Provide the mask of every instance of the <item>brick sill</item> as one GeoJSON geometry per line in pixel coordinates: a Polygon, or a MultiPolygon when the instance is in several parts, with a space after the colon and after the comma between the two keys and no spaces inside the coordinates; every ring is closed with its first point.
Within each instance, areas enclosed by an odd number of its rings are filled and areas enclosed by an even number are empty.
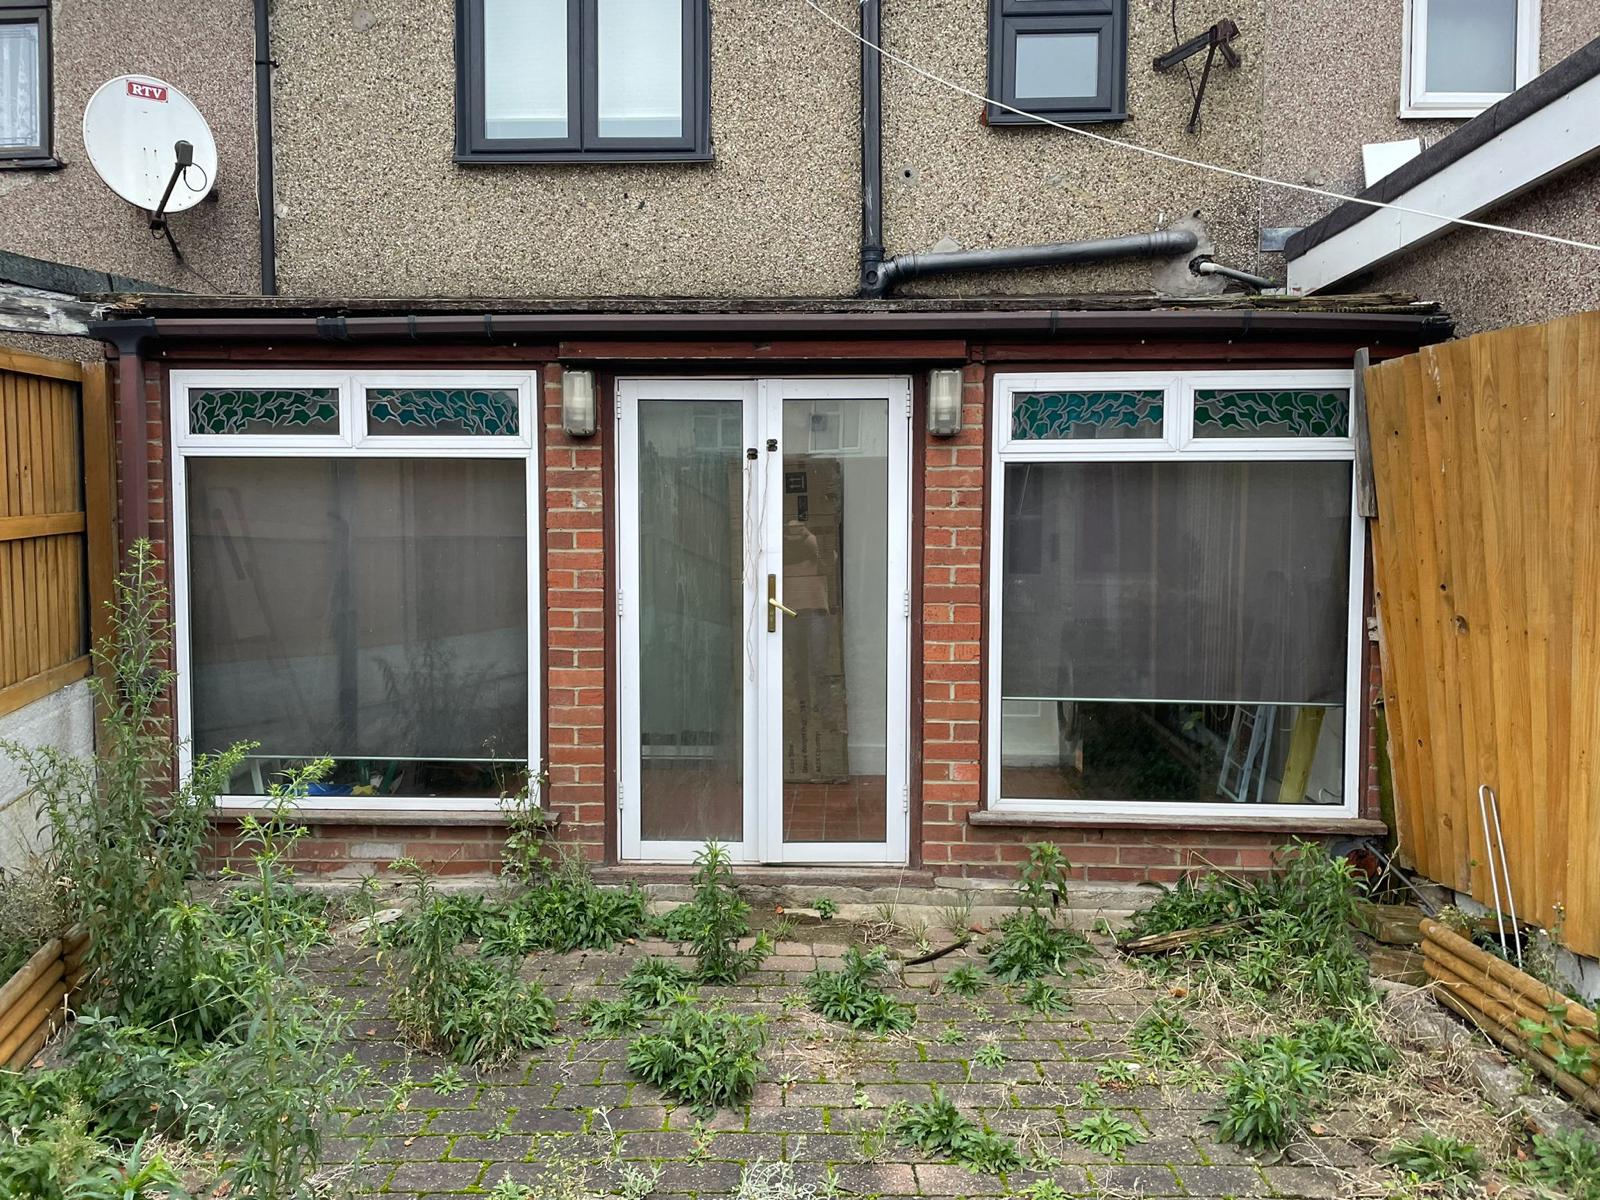
{"type": "Polygon", "coordinates": [[[1100,829],[1160,829],[1204,831],[1230,830],[1265,833],[1317,833],[1353,836],[1382,835],[1388,831],[1381,820],[1340,815],[1327,817],[1300,814],[1222,815],[1188,817],[1159,815],[1070,813],[1066,814],[978,811],[968,814],[967,822],[975,827],[1063,829],[1085,828],[1100,829]]]}

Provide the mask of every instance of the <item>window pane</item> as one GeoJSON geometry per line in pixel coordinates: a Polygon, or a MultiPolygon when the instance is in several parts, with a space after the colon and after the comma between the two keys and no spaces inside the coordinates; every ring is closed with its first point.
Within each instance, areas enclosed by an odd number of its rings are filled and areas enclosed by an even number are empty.
{"type": "Polygon", "coordinates": [[[1165,392],[1158,389],[1132,391],[1071,391],[1016,394],[1013,399],[1012,420],[1012,438],[1020,440],[1161,438],[1165,392]]]}
{"type": "Polygon", "coordinates": [[[42,111],[40,65],[40,25],[35,21],[0,23],[0,149],[40,147],[42,140],[42,111]]]}
{"type": "Polygon", "coordinates": [[[393,796],[497,795],[526,763],[528,751],[528,640],[525,466],[521,461],[317,458],[219,458],[188,461],[194,745],[198,751],[217,750],[241,739],[261,743],[233,785],[239,794],[259,794],[285,764],[328,754],[338,763],[322,790],[327,794],[393,796]]]}
{"type": "Polygon", "coordinates": [[[740,401],[649,401],[639,402],[638,516],[639,520],[640,823],[645,840],[743,839],[744,675],[742,472],[742,405],[740,401]]]}
{"type": "Polygon", "coordinates": [[[1006,466],[1001,652],[1003,794],[1009,797],[1067,796],[1144,799],[1288,799],[1339,800],[1346,667],[1351,466],[1348,462],[1190,462],[1151,463],[1037,463],[1006,466]]]}
{"type": "Polygon", "coordinates": [[[328,388],[279,388],[273,389],[195,388],[189,391],[190,432],[196,434],[224,434],[337,435],[339,431],[339,389],[328,388]]]}
{"type": "Polygon", "coordinates": [[[567,0],[483,0],[485,135],[489,138],[539,139],[568,136],[568,51],[567,0]]]}
{"type": "Polygon", "coordinates": [[[598,134],[602,137],[633,138],[673,138],[683,136],[683,4],[677,0],[598,0],[598,134]]]}
{"type": "Polygon", "coordinates": [[[368,433],[376,435],[403,436],[439,435],[514,436],[519,431],[518,394],[515,389],[483,388],[371,388],[366,391],[368,433]]]}
{"type": "Polygon", "coordinates": [[[1516,0],[1427,0],[1426,57],[1426,85],[1428,92],[1507,93],[1515,90],[1516,0]]]}
{"type": "Polygon", "coordinates": [[[1195,393],[1194,434],[1196,438],[1238,437],[1349,437],[1349,390],[1342,388],[1327,389],[1256,390],[1252,389],[1197,389],[1195,393]]]}
{"type": "Polygon", "coordinates": [[[1015,62],[1015,95],[1018,100],[1030,98],[1093,98],[1099,94],[1099,34],[1094,32],[1070,33],[1020,33],[1016,39],[1015,62]]]}

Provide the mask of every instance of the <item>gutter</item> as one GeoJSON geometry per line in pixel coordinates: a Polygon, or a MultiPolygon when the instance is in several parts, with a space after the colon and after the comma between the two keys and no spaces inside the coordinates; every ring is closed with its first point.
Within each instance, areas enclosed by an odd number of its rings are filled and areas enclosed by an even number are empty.
{"type": "Polygon", "coordinates": [[[254,12],[256,141],[260,282],[262,295],[277,295],[275,231],[275,190],[273,148],[271,70],[275,64],[271,56],[268,0],[253,0],[254,12]]]}
{"type": "Polygon", "coordinates": [[[604,334],[622,338],[652,335],[692,337],[719,336],[826,335],[863,338],[892,334],[939,336],[1021,336],[1065,341],[1085,335],[1210,334],[1239,337],[1270,334],[1382,337],[1389,334],[1410,344],[1446,339],[1452,330],[1449,318],[1433,310],[1411,313],[1291,311],[1257,308],[1200,309],[1178,307],[1154,310],[1068,310],[1040,308],[1008,311],[717,313],[480,313],[367,316],[250,317],[241,315],[103,320],[90,325],[91,335],[116,343],[123,328],[134,324],[156,338],[248,341],[288,339],[341,342],[382,340],[404,342],[425,338],[503,340],[534,337],[553,340],[588,334],[604,334]]]}
{"type": "Polygon", "coordinates": [[[117,410],[120,428],[117,443],[119,460],[121,521],[124,546],[149,535],[148,446],[144,386],[144,348],[157,334],[157,322],[149,317],[128,320],[90,322],[88,328],[89,335],[114,345],[118,351],[117,374],[117,410]]]}

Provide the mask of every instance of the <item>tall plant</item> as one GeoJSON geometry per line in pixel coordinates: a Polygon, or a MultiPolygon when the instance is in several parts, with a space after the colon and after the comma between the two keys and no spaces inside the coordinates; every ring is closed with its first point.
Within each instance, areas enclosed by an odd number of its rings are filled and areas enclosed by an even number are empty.
{"type": "Polygon", "coordinates": [[[98,672],[89,682],[99,710],[103,754],[87,762],[53,750],[0,742],[0,751],[16,761],[27,784],[40,799],[53,832],[52,863],[56,876],[67,881],[71,913],[87,928],[88,989],[123,1012],[137,1009],[141,984],[151,979],[166,931],[164,912],[187,898],[186,881],[196,870],[211,808],[249,747],[240,743],[218,754],[197,755],[189,778],[169,787],[172,750],[170,722],[164,706],[175,676],[169,665],[168,602],[160,561],[144,538],[131,547],[127,565],[116,581],[109,638],[92,651],[98,672]]]}

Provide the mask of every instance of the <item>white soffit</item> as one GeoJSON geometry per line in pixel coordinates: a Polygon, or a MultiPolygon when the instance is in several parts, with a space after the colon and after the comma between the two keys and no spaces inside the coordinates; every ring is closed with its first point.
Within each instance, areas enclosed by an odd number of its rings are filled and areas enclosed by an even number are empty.
{"type": "MultiPolygon", "coordinates": [[[[1472,218],[1600,153],[1600,79],[1599,75],[1584,82],[1392,199],[1391,203],[1453,217],[1472,218]]],[[[1451,230],[1450,222],[1391,209],[1374,208],[1362,219],[1288,261],[1288,290],[1307,294],[1331,287],[1451,230]]],[[[1516,251],[1509,235],[1505,235],[1507,251],[1516,251]]]]}

